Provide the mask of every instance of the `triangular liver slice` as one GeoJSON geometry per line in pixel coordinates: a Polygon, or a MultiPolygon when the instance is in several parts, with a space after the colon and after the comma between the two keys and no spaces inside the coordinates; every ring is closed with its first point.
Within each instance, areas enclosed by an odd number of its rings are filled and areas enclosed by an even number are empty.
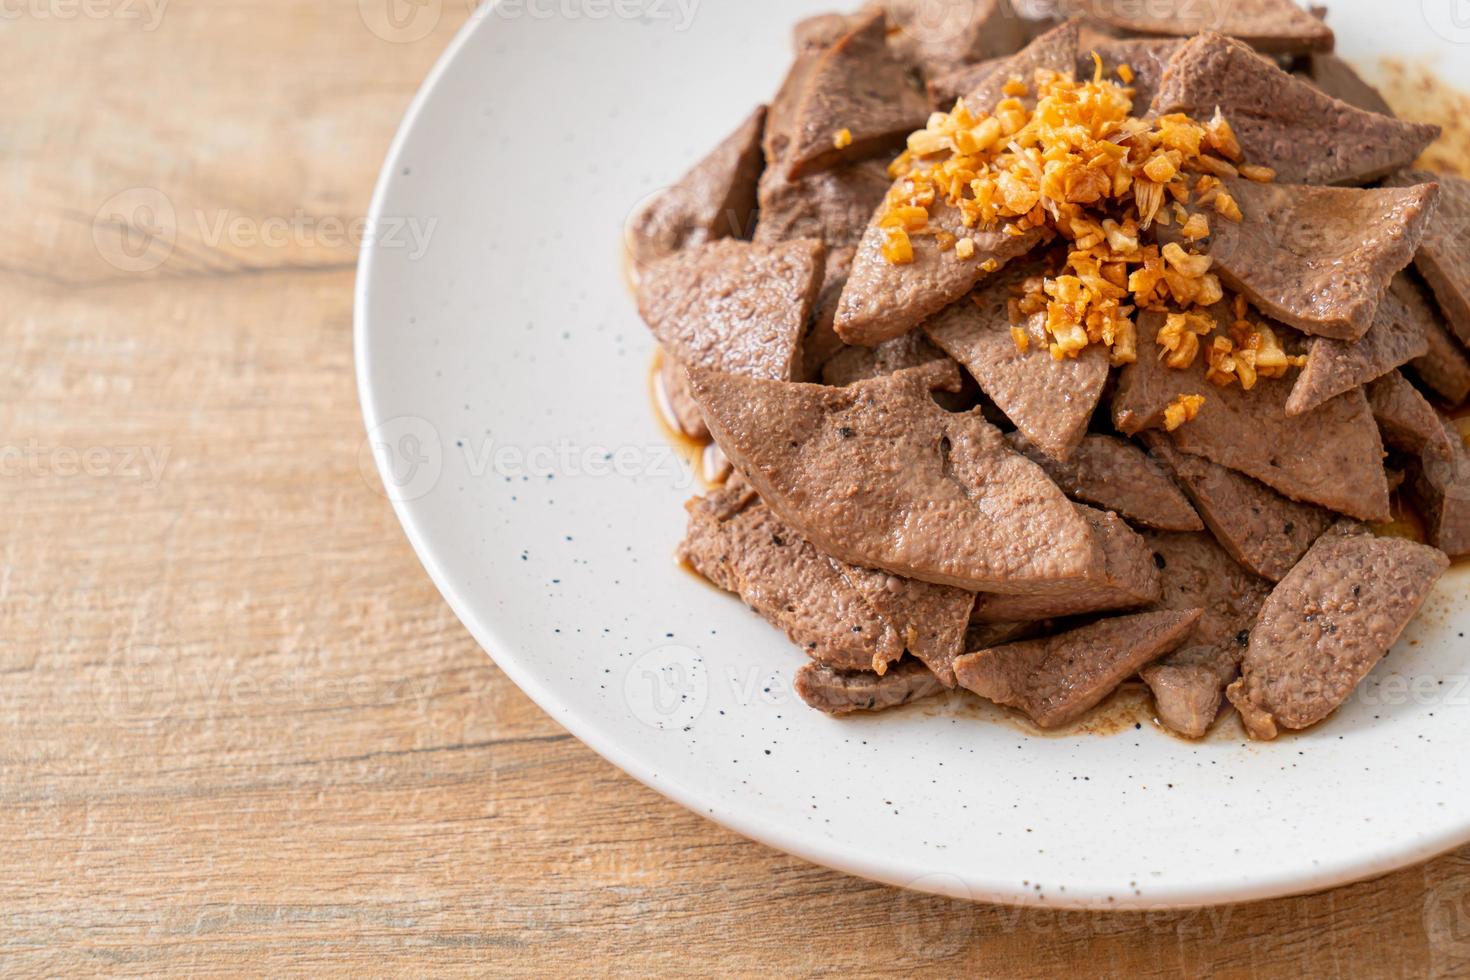
{"type": "MultiPolygon", "coordinates": [[[[1430,183],[1413,187],[1365,189],[1258,183],[1242,179],[1226,179],[1225,185],[1243,213],[1242,222],[1211,215],[1212,236],[1206,248],[1222,281],[1245,296],[1264,313],[1308,334],[1352,341],[1365,335],[1392,277],[1412,261],[1438,199],[1438,188],[1430,183]]],[[[1157,226],[1160,241],[1183,242],[1177,226],[1157,226]]]]}
{"type": "MultiPolygon", "coordinates": [[[[1005,225],[989,231],[965,227],[959,210],[939,198],[930,209],[930,228],[975,240],[975,255],[960,260],[953,249],[941,250],[934,235],[912,235],[914,262],[895,266],[883,255],[884,233],[875,214],[858,247],[850,275],[839,302],[835,323],[838,335],[849,344],[870,346],[903,334],[962,297],[989,274],[984,265],[992,262],[996,269],[1015,258],[1027,254],[1050,237],[1050,232],[1033,228],[1011,235],[1005,225]]],[[[964,99],[973,110],[991,111],[1000,97],[1000,87],[1013,76],[1031,83],[1038,68],[1069,74],[1075,63],[1077,24],[1070,22],[1042,36],[1013,57],[998,64],[997,71],[964,99]]]]}
{"type": "Polygon", "coordinates": [[[1451,459],[1439,459],[1427,454],[1410,466],[1409,491],[1425,519],[1431,543],[1452,558],[1460,558],[1470,554],[1470,454],[1459,429],[1453,423],[1443,422],[1445,441],[1451,453],[1451,459]]]}
{"type": "Polygon", "coordinates": [[[901,53],[917,62],[928,77],[962,65],[1012,54],[1026,43],[1026,24],[1007,0],[960,0],[939,4],[929,0],[887,0],[883,5],[888,11],[893,31],[890,41],[901,53]]]}
{"type": "MultiPolygon", "coordinates": [[[[1220,388],[1205,379],[1205,359],[1201,355],[1189,369],[1171,369],[1149,352],[1157,351],[1156,334],[1164,319],[1163,313],[1145,312],[1138,319],[1139,360],[1122,369],[1112,404],[1114,424],[1129,436],[1162,426],[1164,410],[1179,395],[1200,394],[1206,399],[1198,415],[1172,433],[1175,446],[1185,452],[1202,456],[1253,477],[1292,499],[1315,503],[1364,520],[1381,521],[1389,519],[1389,499],[1380,437],[1361,388],[1338,396],[1310,412],[1289,418],[1285,407],[1293,383],[1288,379],[1261,378],[1249,392],[1234,384],[1220,388]]],[[[1222,305],[1213,310],[1222,327],[1229,318],[1222,305]]]]}
{"type": "Polygon", "coordinates": [[[951,415],[931,398],[931,389],[959,386],[959,371],[950,361],[935,364],[842,388],[766,381],[699,368],[689,370],[693,392],[716,441],[774,511],[822,550],[850,564],[972,591],[1022,592],[1082,574],[1095,563],[1097,545],[1086,520],[1035,464],[1009,449],[1000,433],[976,412],[951,415]]]}
{"type": "Polygon", "coordinates": [[[1134,609],[1156,602],[1160,596],[1159,572],[1142,537],[1114,514],[1077,504],[1079,510],[1089,522],[1100,545],[1100,560],[1082,576],[1050,584],[1026,595],[980,595],[975,602],[974,616],[975,622],[992,623],[1025,622],[1120,609],[1134,609]]]}
{"type": "Polygon", "coordinates": [[[1364,111],[1332,97],[1306,81],[1288,74],[1241,42],[1214,32],[1191,38],[1173,56],[1151,107],[1155,114],[1185,113],[1199,119],[1210,119],[1218,107],[1236,135],[1247,162],[1272,167],[1281,183],[1367,184],[1411,164],[1441,134],[1438,126],[1408,122],[1364,111]]]}
{"type": "Polygon", "coordinates": [[[1370,407],[1386,445],[1405,453],[1445,462],[1453,460],[1453,445],[1441,417],[1418,390],[1397,371],[1393,371],[1366,386],[1365,390],[1370,407]]]}
{"type": "Polygon", "coordinates": [[[638,301],[641,315],[664,348],[686,367],[698,365],[765,378],[788,380],[799,367],[800,346],[821,281],[825,249],[820,241],[800,240],[768,246],[733,240],[724,240],[685,250],[652,266],[639,282],[638,301]]]}
{"type": "Polygon", "coordinates": [[[629,222],[628,234],[631,256],[640,269],[679,250],[723,238],[744,238],[753,228],[757,202],[757,185],[764,166],[761,144],[767,108],[762,105],[676,184],[647,201],[629,222]]]}
{"type": "Polygon", "coordinates": [[[1043,639],[1026,641],[967,654],[955,663],[959,684],[991,701],[1021,710],[1041,728],[1055,728],[1078,719],[1139,670],[1182,644],[1200,618],[1200,609],[1185,611],[1160,611],[1102,620],[1089,626],[1043,639]]]}
{"type": "Polygon", "coordinates": [[[1307,365],[1298,375],[1286,407],[1288,415],[1298,415],[1316,408],[1331,398],[1377,379],[1404,364],[1427,353],[1429,346],[1424,327],[1392,286],[1381,302],[1369,331],[1357,343],[1319,337],[1310,339],[1307,365]]]}
{"type": "Polygon", "coordinates": [[[1055,359],[1049,351],[1050,340],[1043,327],[1044,316],[1038,313],[1020,325],[1029,336],[1027,351],[1021,351],[1012,335],[1008,307],[1014,287],[1031,269],[1017,267],[923,324],[930,340],[963,365],[990,398],[1037,448],[1056,459],[1066,460],[1083,439],[1109,375],[1109,351],[1101,345],[1090,345],[1073,358],[1055,359]]]}
{"type": "Polygon", "coordinates": [[[927,101],[912,80],[907,66],[888,50],[885,14],[881,9],[862,18],[853,30],[816,56],[790,115],[775,120],[784,127],[787,144],[781,159],[789,180],[843,163],[855,161],[901,146],[909,133],[924,126],[929,111],[927,101]],[[836,145],[836,135],[847,129],[852,142],[840,148],[836,145]]]}
{"type": "Polygon", "coordinates": [[[1415,258],[1415,266],[1430,286],[1453,332],[1463,344],[1470,345],[1470,181],[1460,177],[1413,170],[1397,175],[1387,182],[1390,186],[1407,187],[1431,181],[1440,183],[1441,193],[1439,208],[1430,220],[1415,258]]]}
{"type": "Polygon", "coordinates": [[[1290,500],[1252,478],[1201,457],[1180,452],[1164,432],[1151,431],[1140,434],[1154,459],[1167,468],[1189,496],[1210,531],[1235,561],[1254,574],[1274,582],[1284,577],[1336,518],[1332,512],[1317,506],[1290,500]]]}
{"type": "Polygon", "coordinates": [[[1204,525],[1192,505],[1169,476],[1135,443],[1106,434],[1088,434],[1066,462],[1059,461],[1038,449],[1018,431],[1007,436],[1009,444],[1035,462],[1073,499],[1112,511],[1132,523],[1169,531],[1202,531],[1204,525]]]}
{"type": "Polygon", "coordinates": [[[1279,54],[1295,54],[1333,50],[1334,33],[1319,19],[1289,0],[1226,0],[1219,2],[1204,0],[1150,0],[1146,3],[1111,0],[1077,0],[1077,6],[1091,18],[1112,28],[1139,33],[1189,37],[1208,29],[1239,38],[1258,50],[1279,54]]]}
{"type": "Polygon", "coordinates": [[[1273,739],[1281,728],[1302,729],[1317,723],[1335,711],[1394,644],[1449,564],[1444,554],[1433,548],[1400,538],[1377,537],[1361,527],[1345,521],[1325,534],[1267,599],[1252,634],[1242,666],[1242,678],[1230,687],[1227,695],[1240,712],[1251,737],[1273,739]]]}
{"type": "Polygon", "coordinates": [[[848,585],[864,597],[871,609],[891,627],[903,642],[908,653],[917,658],[948,688],[956,686],[952,662],[964,652],[964,641],[975,599],[974,593],[949,586],[937,585],[829,559],[848,585]]]}

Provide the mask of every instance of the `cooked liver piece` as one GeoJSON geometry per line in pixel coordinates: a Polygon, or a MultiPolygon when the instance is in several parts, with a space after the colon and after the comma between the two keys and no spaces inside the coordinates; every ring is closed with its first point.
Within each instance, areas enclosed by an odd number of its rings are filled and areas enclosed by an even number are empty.
{"type": "Polygon", "coordinates": [[[1085,519],[1037,466],[1009,449],[1000,433],[976,412],[950,415],[933,402],[931,389],[959,387],[959,371],[950,361],[840,388],[764,381],[698,368],[690,370],[693,391],[714,437],[738,469],[755,484],[763,500],[825,552],[852,564],[973,591],[1022,592],[1083,574],[1095,562],[1096,543],[1085,519]]]}
{"type": "Polygon", "coordinates": [[[640,269],[685,248],[728,237],[747,238],[755,224],[757,184],[763,169],[761,142],[767,107],[761,106],[712,152],[674,185],[648,200],[628,223],[631,256],[640,269]]]}
{"type": "Polygon", "coordinates": [[[1461,345],[1450,332],[1436,302],[1416,273],[1406,272],[1395,278],[1390,288],[1406,306],[1423,331],[1429,347],[1428,353],[1410,362],[1409,367],[1426,386],[1452,407],[1462,404],[1470,394],[1470,359],[1461,345]]]}
{"type": "MultiPolygon", "coordinates": [[[[1292,383],[1288,378],[1259,380],[1249,392],[1236,385],[1217,387],[1206,380],[1203,356],[1189,369],[1172,369],[1147,353],[1121,371],[1112,406],[1114,421],[1119,430],[1130,435],[1161,426],[1165,408],[1180,394],[1202,394],[1206,400],[1197,417],[1172,433],[1175,447],[1247,474],[1292,499],[1318,504],[1363,520],[1382,521],[1388,518],[1389,502],[1380,437],[1361,388],[1338,396],[1310,412],[1288,418],[1285,407],[1292,383]]],[[[1145,312],[1138,319],[1138,345],[1141,352],[1156,351],[1155,336],[1165,317],[1162,313],[1145,312]]],[[[1223,304],[1212,311],[1223,327],[1230,317],[1223,304]]]]}
{"type": "Polygon", "coordinates": [[[797,22],[793,29],[793,51],[798,56],[816,51],[820,51],[830,47],[852,31],[864,19],[862,14],[825,13],[805,18],[797,22]]]}
{"type": "Polygon", "coordinates": [[[1460,431],[1451,423],[1444,423],[1444,432],[1453,457],[1449,461],[1427,456],[1412,464],[1408,488],[1426,521],[1430,543],[1452,557],[1459,558],[1470,554],[1470,456],[1460,431]]]}
{"type": "Polygon", "coordinates": [[[932,109],[948,113],[953,110],[957,101],[989,78],[1005,58],[994,58],[983,61],[965,65],[929,78],[925,86],[932,109]]]}
{"type": "Polygon", "coordinates": [[[799,367],[797,359],[823,271],[824,249],[820,241],[801,240],[769,246],[726,240],[690,248],[652,266],[639,284],[638,302],[641,315],[665,349],[686,366],[697,365],[773,379],[790,379],[799,367]]]}
{"type": "MultiPolygon", "coordinates": [[[[840,301],[835,323],[838,335],[849,344],[871,346],[908,332],[930,316],[960,299],[988,274],[982,266],[993,260],[997,267],[1032,250],[1050,237],[1050,231],[1032,228],[1019,235],[1008,235],[1002,226],[990,231],[966,228],[958,210],[940,199],[930,208],[930,227],[975,241],[976,251],[970,259],[959,259],[953,250],[941,251],[935,237],[920,236],[913,238],[914,262],[895,266],[882,254],[884,235],[875,212],[859,246],[850,276],[840,301]]],[[[1075,61],[1077,25],[1071,22],[1042,36],[997,68],[997,73],[965,97],[968,104],[993,109],[1005,81],[1014,75],[1030,81],[1040,67],[1070,73],[1075,61]]]]}
{"type": "Polygon", "coordinates": [[[1441,189],[1440,206],[1428,223],[1423,240],[1415,259],[1415,266],[1430,286],[1452,330],[1463,344],[1470,345],[1470,179],[1421,171],[1398,174],[1387,182],[1400,187],[1431,181],[1438,182],[1441,189]]]}
{"type": "Polygon", "coordinates": [[[845,581],[865,598],[872,610],[890,625],[900,638],[909,654],[919,659],[948,688],[956,685],[952,662],[964,652],[965,637],[975,600],[974,593],[948,586],[936,585],[830,559],[845,581]]]}
{"type": "Polygon", "coordinates": [[[856,382],[892,374],[898,371],[920,366],[931,361],[946,359],[947,355],[930,343],[923,333],[915,331],[898,338],[884,342],[876,347],[850,347],[842,350],[828,361],[822,372],[823,384],[843,386],[856,382]]]}
{"type": "Polygon", "coordinates": [[[1200,457],[1179,452],[1163,432],[1148,432],[1141,434],[1155,459],[1170,471],[1193,502],[1210,531],[1235,561],[1251,572],[1274,582],[1284,577],[1324,531],[1335,521],[1335,515],[1323,508],[1289,500],[1254,479],[1200,457]]]}
{"type": "Polygon", "coordinates": [[[816,55],[790,108],[771,121],[784,129],[773,135],[773,145],[781,145],[781,163],[789,180],[843,163],[864,159],[901,146],[909,133],[924,126],[928,113],[928,103],[915,84],[906,65],[888,50],[886,16],[880,9],[861,18],[851,31],[816,55]],[[851,143],[839,149],[834,138],[843,129],[851,134],[851,143]]]}
{"type": "Polygon", "coordinates": [[[1452,446],[1441,418],[1419,391],[1398,372],[1394,371],[1368,385],[1366,391],[1369,404],[1386,445],[1403,452],[1444,461],[1452,460],[1452,446]]]}
{"type": "Polygon", "coordinates": [[[1189,39],[1172,58],[1151,108],[1155,114],[1185,113],[1199,119],[1210,119],[1218,106],[1236,135],[1247,162],[1271,166],[1282,183],[1329,184],[1367,184],[1412,163],[1441,133],[1438,126],[1406,122],[1358,109],[1285,72],[1241,42],[1212,32],[1189,39]]]}
{"type": "Polygon", "coordinates": [[[691,439],[702,440],[709,438],[709,432],[690,391],[687,376],[677,360],[665,352],[661,355],[657,385],[657,389],[667,421],[673,423],[679,433],[691,439]]]}
{"type": "MultiPolygon", "coordinates": [[[[1214,270],[1227,285],[1245,294],[1260,311],[1309,334],[1353,341],[1365,335],[1390,280],[1412,260],[1439,194],[1436,185],[1367,189],[1257,183],[1242,179],[1226,179],[1224,183],[1244,214],[1241,223],[1211,215],[1212,237],[1206,249],[1214,260],[1214,270]]],[[[1156,227],[1160,241],[1183,242],[1178,226],[1156,227]]]]}
{"type": "Polygon", "coordinates": [[[1366,82],[1349,63],[1333,53],[1315,53],[1309,57],[1309,77],[1326,94],[1366,111],[1394,117],[1394,112],[1378,90],[1366,82]]]}
{"type": "Polygon", "coordinates": [[[762,175],[759,185],[759,215],[753,241],[768,244],[803,238],[821,239],[833,253],[844,247],[854,247],[860,242],[872,215],[881,203],[891,183],[885,163],[874,159],[812,174],[796,181],[788,180],[780,168],[768,168],[762,175]]]}
{"type": "Polygon", "coordinates": [[[1086,435],[1068,461],[1062,462],[1039,450],[1018,431],[1007,436],[1008,443],[1039,465],[1071,498],[1115,512],[1132,523],[1169,531],[1196,531],[1204,529],[1204,525],[1193,507],[1170,477],[1135,444],[1112,436],[1097,434],[1086,435]]]}
{"type": "Polygon", "coordinates": [[[1027,42],[1027,26],[1006,0],[952,0],[937,4],[930,0],[882,0],[895,30],[889,41],[896,49],[919,64],[929,77],[965,64],[1010,55],[1027,42]]]}
{"type": "Polygon", "coordinates": [[[1020,351],[1012,334],[1007,304],[1014,296],[1012,287],[1036,268],[1029,266],[1006,272],[965,300],[958,302],[924,324],[924,332],[939,347],[962,364],[991,399],[1036,447],[1055,458],[1066,460],[1082,440],[1108,378],[1109,362],[1106,347],[1091,344],[1075,358],[1056,359],[1051,356],[1042,313],[1032,317],[1022,325],[1030,337],[1027,352],[1020,351]]]}
{"type": "Polygon", "coordinates": [[[1202,2],[1198,0],[1151,0],[1147,3],[1123,2],[1116,0],[1076,0],[1076,6],[1093,19],[1115,29],[1140,33],[1187,37],[1206,31],[1217,31],[1240,39],[1259,50],[1276,54],[1298,54],[1316,51],[1332,51],[1334,44],[1333,32],[1321,21],[1289,0],[1229,0],[1223,3],[1202,2]]]}
{"type": "Polygon", "coordinates": [[[1131,39],[1109,38],[1086,32],[1079,45],[1076,72],[1077,79],[1091,79],[1096,67],[1092,57],[1093,52],[1097,53],[1102,62],[1104,77],[1134,90],[1133,100],[1133,114],[1139,116],[1147,115],[1170,60],[1184,42],[1177,38],[1155,39],[1147,38],[1131,39]],[[1127,64],[1133,73],[1133,81],[1125,83],[1117,74],[1118,66],[1127,64]]]}
{"type": "Polygon", "coordinates": [[[1144,532],[1161,570],[1162,592],[1159,608],[1177,610],[1202,609],[1202,616],[1183,646],[1141,671],[1141,677],[1153,692],[1159,720],[1173,731],[1192,738],[1203,737],[1219,711],[1225,688],[1237,677],[1248,634],[1270,589],[1269,583],[1244,569],[1209,534],[1144,532]]]}
{"type": "Polygon", "coordinates": [[[720,588],[737,593],[754,611],[782,630],[815,661],[846,669],[880,670],[903,655],[904,640],[874,611],[859,591],[850,585],[826,557],[771,512],[741,479],[733,478],[728,485],[687,503],[689,526],[679,553],[693,568],[720,588]]]}
{"type": "Polygon", "coordinates": [[[1428,352],[1429,344],[1421,321],[1402,300],[1396,290],[1390,288],[1380,304],[1371,327],[1361,340],[1354,343],[1322,337],[1312,338],[1308,350],[1308,364],[1298,375],[1286,407],[1287,415],[1298,415],[1316,408],[1331,398],[1367,383],[1428,352]]]}
{"type": "Polygon", "coordinates": [[[1303,729],[1325,719],[1345,700],[1397,640],[1449,563],[1437,549],[1399,538],[1378,538],[1359,526],[1343,523],[1326,532],[1265,602],[1242,664],[1242,677],[1229,688],[1228,695],[1241,714],[1251,737],[1273,739],[1281,728],[1303,729]]]}
{"type": "Polygon", "coordinates": [[[1078,719],[1139,670],[1184,642],[1200,617],[1200,609],[1188,611],[1160,611],[1103,620],[1082,628],[1048,638],[1021,642],[968,654],[955,661],[956,672],[960,685],[994,702],[1021,710],[1042,728],[1054,728],[1078,719]]]}
{"type": "Polygon", "coordinates": [[[924,665],[916,661],[903,660],[881,675],[870,671],[848,671],[817,663],[804,664],[796,673],[794,685],[797,693],[807,705],[830,715],[839,716],[861,711],[880,711],[910,703],[943,692],[944,686],[924,665]]]}
{"type": "Polygon", "coordinates": [[[973,617],[977,622],[1004,623],[1032,621],[1106,611],[1137,608],[1157,601],[1160,595],[1159,571],[1144,540],[1115,515],[1077,504],[1091,526],[1101,551],[1099,560],[1081,576],[1045,585],[1025,594],[1003,595],[980,594],[975,601],[973,617]]]}

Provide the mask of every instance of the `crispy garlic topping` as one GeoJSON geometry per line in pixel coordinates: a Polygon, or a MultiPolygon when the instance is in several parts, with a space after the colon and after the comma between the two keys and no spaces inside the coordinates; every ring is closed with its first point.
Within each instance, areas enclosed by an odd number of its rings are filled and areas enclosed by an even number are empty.
{"type": "MultiPolygon", "coordinates": [[[[925,128],[910,135],[906,149],[889,168],[895,182],[880,212],[885,257],[894,265],[914,262],[913,238],[928,235],[956,261],[972,261],[978,252],[974,238],[957,236],[929,224],[938,200],[957,210],[964,227],[979,233],[1019,235],[1029,228],[1048,227],[1068,245],[1065,265],[1056,276],[1029,280],[1011,309],[1013,322],[1043,312],[1054,358],[1074,357],[1092,343],[1108,346],[1115,366],[1137,360],[1136,310],[1201,309],[1222,301],[1224,292],[1209,257],[1171,243],[1162,248],[1141,242],[1140,233],[1155,222],[1177,226],[1190,244],[1209,237],[1212,221],[1241,221],[1241,210],[1219,179],[1228,175],[1268,181],[1275,175],[1267,168],[1241,164],[1241,148],[1230,126],[1219,112],[1207,123],[1177,113],[1146,121],[1132,114],[1131,90],[1104,76],[1097,56],[1094,78],[1080,82],[1054,72],[1038,70],[1032,84],[1014,78],[1004,88],[1005,98],[989,110],[959,101],[950,113],[934,113],[925,128]],[[1035,88],[1034,110],[1022,101],[1035,88]]],[[[1215,325],[1207,315],[1188,313],[1169,317],[1168,339],[1159,335],[1169,365],[1181,368],[1191,365],[1215,325]]],[[[1255,346],[1232,339],[1230,380],[1263,374],[1260,352],[1271,348],[1265,339],[1255,346]],[[1241,372],[1241,346],[1256,352],[1256,362],[1241,372]]],[[[1117,74],[1126,83],[1133,73],[1121,65],[1117,74]]]]}

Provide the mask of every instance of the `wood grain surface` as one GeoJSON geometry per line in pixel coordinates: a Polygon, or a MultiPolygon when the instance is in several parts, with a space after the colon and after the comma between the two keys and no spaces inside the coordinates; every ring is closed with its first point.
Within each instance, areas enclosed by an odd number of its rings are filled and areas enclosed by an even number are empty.
{"type": "Polygon", "coordinates": [[[0,41],[10,95],[0,102],[5,232],[1,237],[3,567],[0,574],[0,970],[9,975],[214,973],[887,974],[1014,976],[1445,976],[1470,974],[1470,849],[1368,884],[1252,906],[1183,912],[1082,914],[981,907],[910,894],[830,872],[745,841],[668,802],[605,763],[540,712],[482,654],[430,585],[361,460],[350,332],[355,236],[379,163],[410,96],[469,9],[467,0],[426,0],[385,22],[381,0],[19,0],[4,5],[0,41]]]}

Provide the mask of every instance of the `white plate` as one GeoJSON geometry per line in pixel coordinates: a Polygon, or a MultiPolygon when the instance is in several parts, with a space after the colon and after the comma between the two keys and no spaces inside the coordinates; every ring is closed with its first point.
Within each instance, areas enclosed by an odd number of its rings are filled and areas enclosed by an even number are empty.
{"type": "MultiPolygon", "coordinates": [[[[685,0],[686,23],[675,0],[558,4],[481,8],[429,76],[391,148],[371,209],[372,242],[361,254],[356,315],[357,372],[373,453],[362,454],[370,483],[374,453],[409,538],[451,607],[506,673],[550,715],[611,762],[666,795],[740,833],[815,862],[893,884],[981,901],[1152,908],[1243,900],[1316,889],[1387,871],[1470,841],[1470,690],[1465,687],[1466,569],[1450,574],[1406,639],[1348,707],[1316,730],[1261,746],[1221,737],[1190,745],[1148,728],[1104,736],[1033,737],[958,699],[839,722],[805,708],[789,690],[801,653],[734,599],[697,582],[671,559],[685,523],[681,503],[698,488],[651,415],[646,383],[651,344],[620,279],[620,228],[636,202],[676,177],[777,86],[788,60],[788,25],[832,0],[685,0]],[[645,11],[642,19],[591,16],[612,9],[645,11]]],[[[1335,5],[1332,20],[1346,55],[1432,57],[1470,88],[1451,20],[1433,31],[1414,4],[1389,19],[1365,0],[1335,5]]]]}

